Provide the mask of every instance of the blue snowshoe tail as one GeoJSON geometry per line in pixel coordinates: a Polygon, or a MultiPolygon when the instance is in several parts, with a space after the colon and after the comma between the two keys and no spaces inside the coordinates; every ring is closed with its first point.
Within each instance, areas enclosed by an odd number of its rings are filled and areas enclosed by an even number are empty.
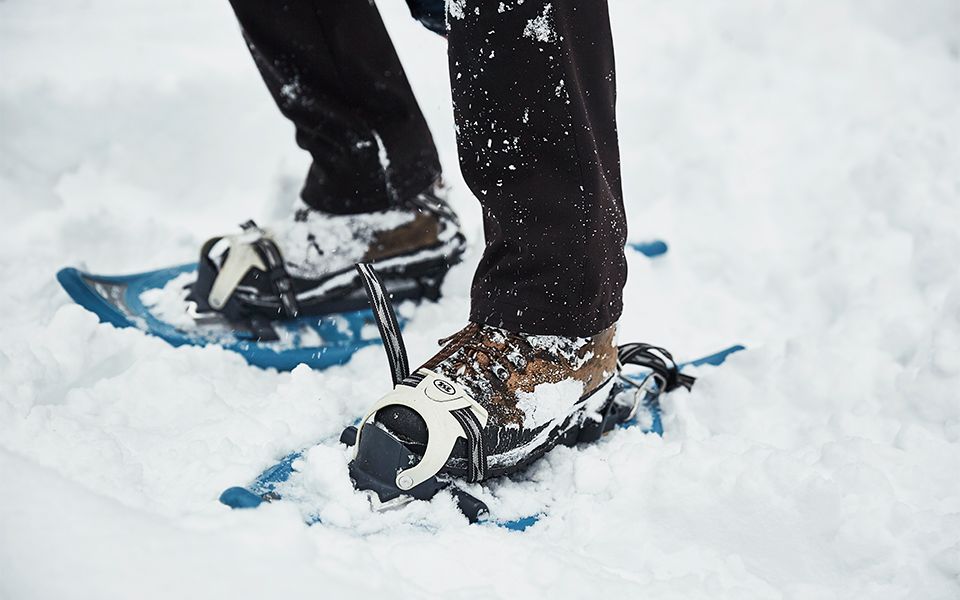
{"type": "Polygon", "coordinates": [[[248,487],[232,487],[224,491],[219,498],[220,502],[234,509],[243,508],[257,508],[262,502],[280,498],[275,492],[277,486],[287,481],[295,471],[292,464],[302,457],[303,451],[297,451],[289,454],[260,474],[254,482],[248,487]]]}
{"type": "MultiPolygon", "coordinates": [[[[128,277],[116,276],[94,276],[73,268],[63,268],[57,274],[57,280],[72,299],[78,304],[96,314],[101,322],[108,323],[118,327],[135,327],[137,304],[131,307],[127,299],[127,290],[130,282],[128,277]]],[[[169,272],[169,277],[163,276],[164,282],[190,270],[193,265],[188,264],[163,270],[169,272]]],[[[141,274],[145,278],[157,275],[160,271],[141,274]]]]}
{"type": "Polygon", "coordinates": [[[234,509],[240,509],[255,508],[263,503],[263,499],[246,488],[240,487],[231,487],[226,490],[220,495],[219,500],[222,504],[226,505],[234,509]]]}
{"type": "MultiPolygon", "coordinates": [[[[355,308],[344,305],[350,310],[322,316],[305,316],[290,320],[269,322],[269,326],[279,339],[275,341],[262,341],[257,332],[212,316],[194,328],[187,329],[166,319],[152,307],[144,303],[143,294],[161,290],[177,277],[188,277],[196,271],[196,263],[191,263],[153,271],[122,276],[93,275],[74,268],[65,268],[58,272],[57,279],[64,289],[75,302],[97,315],[100,321],[119,327],[132,327],[163,339],[174,346],[189,345],[199,346],[218,345],[240,354],[250,365],[287,371],[302,363],[316,370],[347,362],[357,350],[380,342],[373,329],[374,321],[371,311],[365,306],[355,308]]],[[[401,318],[400,327],[406,323],[401,318]]]]}
{"type": "Polygon", "coordinates": [[[629,247],[649,258],[654,258],[667,253],[668,249],[668,245],[663,240],[649,240],[651,241],[640,242],[636,242],[628,244],[629,247]]]}
{"type": "Polygon", "coordinates": [[[529,516],[507,521],[500,521],[492,522],[496,525],[502,528],[514,531],[522,532],[536,524],[540,518],[539,514],[534,516],[529,516]]]}
{"type": "Polygon", "coordinates": [[[706,365],[713,366],[718,366],[724,363],[729,356],[735,353],[746,349],[744,345],[736,344],[720,351],[700,358],[683,363],[681,363],[680,368],[702,366],[706,365]]]}
{"type": "Polygon", "coordinates": [[[254,484],[256,488],[267,491],[271,491],[275,486],[288,480],[294,472],[293,463],[302,457],[302,452],[294,452],[287,455],[276,464],[264,471],[257,479],[254,484]]]}

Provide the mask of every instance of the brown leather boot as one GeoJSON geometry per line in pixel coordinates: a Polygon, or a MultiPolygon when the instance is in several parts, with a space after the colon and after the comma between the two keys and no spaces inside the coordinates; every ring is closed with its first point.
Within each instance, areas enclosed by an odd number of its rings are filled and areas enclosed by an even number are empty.
{"type": "Polygon", "coordinates": [[[466,246],[456,216],[443,199],[441,187],[434,187],[409,200],[403,205],[379,212],[348,215],[327,214],[300,204],[290,219],[263,228],[249,222],[241,234],[214,238],[206,243],[201,251],[197,281],[192,287],[189,300],[195,303],[198,312],[217,312],[234,322],[255,319],[277,320],[363,308],[366,303],[354,265],[359,262],[373,262],[395,300],[437,297],[440,283],[449,267],[459,262],[466,246]]]}
{"type": "MultiPolygon", "coordinates": [[[[598,410],[607,399],[617,367],[615,325],[589,338],[518,334],[494,327],[471,323],[457,333],[441,341],[442,350],[411,375],[408,384],[416,386],[426,376],[438,378],[433,382],[441,390],[462,390],[486,412],[486,421],[479,429],[480,448],[469,449],[469,439],[458,439],[441,473],[477,481],[518,471],[557,445],[566,431],[579,425],[585,416],[598,410]],[[478,451],[484,456],[482,461],[477,460],[478,451]]],[[[422,455],[429,439],[427,422],[411,408],[393,405],[380,409],[375,418],[377,423],[395,436],[411,450],[422,455]]]]}

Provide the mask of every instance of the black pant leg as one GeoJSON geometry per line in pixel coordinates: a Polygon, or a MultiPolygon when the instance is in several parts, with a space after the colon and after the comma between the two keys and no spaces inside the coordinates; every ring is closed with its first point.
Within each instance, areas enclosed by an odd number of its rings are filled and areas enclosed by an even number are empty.
{"type": "Polygon", "coordinates": [[[465,179],[483,207],[486,248],[473,283],[471,320],[527,333],[587,336],[603,330],[619,319],[626,273],[624,246],[626,237],[615,114],[615,75],[613,49],[606,0],[449,0],[449,59],[460,160],[465,179]]]}
{"type": "Polygon", "coordinates": [[[312,155],[313,162],[301,194],[306,204],[332,213],[354,213],[382,210],[427,188],[440,175],[440,166],[433,140],[377,9],[370,0],[230,0],[256,63],[280,110],[295,124],[297,143],[312,155]]]}

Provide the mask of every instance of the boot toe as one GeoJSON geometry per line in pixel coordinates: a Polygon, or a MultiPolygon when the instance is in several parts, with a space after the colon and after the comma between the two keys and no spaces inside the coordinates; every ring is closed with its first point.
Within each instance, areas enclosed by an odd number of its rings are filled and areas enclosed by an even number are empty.
{"type": "Polygon", "coordinates": [[[388,406],[378,411],[374,420],[397,438],[411,450],[422,455],[426,447],[428,436],[427,426],[423,418],[416,412],[404,406],[388,406]]]}

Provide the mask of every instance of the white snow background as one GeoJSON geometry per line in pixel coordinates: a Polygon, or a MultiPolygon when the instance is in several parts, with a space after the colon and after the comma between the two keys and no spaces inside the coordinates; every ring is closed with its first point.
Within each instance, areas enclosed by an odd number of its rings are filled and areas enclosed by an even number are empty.
{"type": "MultiPolygon", "coordinates": [[[[248,480],[284,453],[338,432],[390,386],[381,348],[366,348],[344,367],[279,373],[247,367],[240,357],[218,349],[174,349],[135,330],[116,330],[70,302],[53,275],[67,264],[106,273],[133,272],[192,260],[203,240],[253,216],[263,222],[283,215],[295,197],[308,160],[262,86],[226,1],[2,0],[0,15],[0,391],[0,599],[410,597],[871,598],[957,599],[960,592],[960,5],[956,0],[727,0],[611,0],[618,55],[620,131],[631,240],[664,237],[672,250],[654,262],[632,255],[621,339],[658,342],[688,357],[741,341],[750,347],[719,369],[703,369],[695,393],[676,392],[666,399],[664,438],[627,430],[588,448],[556,450],[530,472],[529,481],[498,483],[493,509],[506,517],[548,507],[548,515],[526,533],[466,524],[446,497],[372,517],[346,481],[341,449],[321,447],[303,465],[309,492],[326,501],[325,526],[306,527],[292,503],[234,512],[216,502],[221,489],[248,480]]],[[[450,274],[442,302],[415,310],[406,336],[414,364],[466,321],[468,285],[482,239],[478,207],[458,176],[443,41],[411,21],[402,0],[379,2],[436,138],[473,246],[469,261],[450,274]]]]}

